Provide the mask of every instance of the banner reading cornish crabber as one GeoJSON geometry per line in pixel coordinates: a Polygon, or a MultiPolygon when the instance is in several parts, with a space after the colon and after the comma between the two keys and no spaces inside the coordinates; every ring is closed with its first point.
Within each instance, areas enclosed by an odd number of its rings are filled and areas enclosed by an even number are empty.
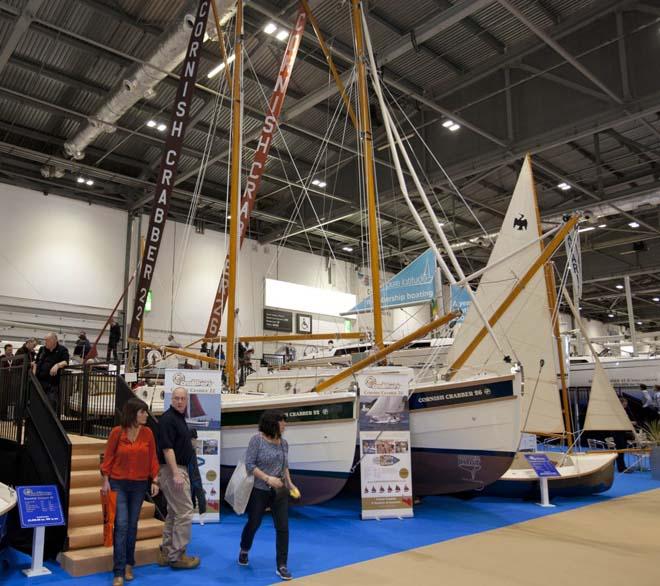
{"type": "Polygon", "coordinates": [[[173,188],[190,112],[210,6],[210,0],[200,0],[193,28],[180,77],[175,104],[166,139],[148,227],[145,249],[143,254],[129,334],[129,338],[138,338],[140,325],[144,317],[144,310],[164,231],[173,188]]]}

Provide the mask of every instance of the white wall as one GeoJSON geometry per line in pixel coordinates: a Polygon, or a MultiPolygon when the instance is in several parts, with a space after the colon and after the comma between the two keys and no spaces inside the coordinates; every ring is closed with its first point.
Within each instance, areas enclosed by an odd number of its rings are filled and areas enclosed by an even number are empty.
{"type": "Polygon", "coordinates": [[[68,304],[112,308],[123,288],[124,256],[127,213],[52,195],[45,196],[38,192],[0,183],[0,295],[22,299],[45,300],[68,304]]]}

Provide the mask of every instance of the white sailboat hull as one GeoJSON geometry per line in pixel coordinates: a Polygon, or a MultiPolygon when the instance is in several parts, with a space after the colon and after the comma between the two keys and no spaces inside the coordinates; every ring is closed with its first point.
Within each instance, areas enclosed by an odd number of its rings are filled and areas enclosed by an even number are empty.
{"type": "MultiPolygon", "coordinates": [[[[640,385],[644,384],[652,390],[654,385],[660,384],[660,357],[648,357],[644,358],[627,358],[619,359],[601,358],[600,361],[611,384],[616,390],[640,390],[640,385]]],[[[590,387],[592,383],[594,374],[594,364],[592,360],[588,362],[580,363],[570,362],[569,387],[590,387]]]]}

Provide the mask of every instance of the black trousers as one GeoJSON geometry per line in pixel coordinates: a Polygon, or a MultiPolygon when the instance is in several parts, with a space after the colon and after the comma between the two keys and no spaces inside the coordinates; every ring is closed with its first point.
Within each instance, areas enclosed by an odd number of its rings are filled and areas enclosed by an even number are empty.
{"type": "Polygon", "coordinates": [[[253,488],[247,507],[248,520],[242,532],[240,546],[242,551],[250,551],[254,537],[261,524],[266,508],[270,506],[276,533],[276,560],[277,568],[287,565],[289,540],[288,519],[288,497],[286,493],[277,499],[275,489],[265,490],[253,488]]]}
{"type": "MultiPolygon", "coordinates": [[[[613,437],[615,442],[616,450],[627,449],[627,432],[623,431],[617,431],[613,433],[613,437]]],[[[617,468],[619,473],[624,472],[626,468],[625,457],[625,453],[619,453],[617,456],[617,468]]]]}
{"type": "Polygon", "coordinates": [[[118,359],[117,348],[117,343],[108,343],[107,350],[106,362],[109,362],[111,357],[111,352],[115,361],[119,360],[118,359]]]}

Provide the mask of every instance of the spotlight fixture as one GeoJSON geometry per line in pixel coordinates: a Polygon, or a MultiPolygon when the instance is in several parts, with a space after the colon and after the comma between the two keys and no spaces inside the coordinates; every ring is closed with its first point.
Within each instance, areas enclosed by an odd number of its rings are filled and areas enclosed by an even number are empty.
{"type": "Polygon", "coordinates": [[[157,122],[153,120],[149,120],[146,125],[150,128],[154,128],[157,126],[157,122]]]}
{"type": "Polygon", "coordinates": [[[282,41],[286,40],[288,38],[289,34],[289,32],[285,30],[281,30],[275,35],[277,40],[282,41]]]}
{"type": "Polygon", "coordinates": [[[591,231],[596,229],[595,227],[591,226],[589,227],[579,228],[578,231],[580,233],[591,231]]]}
{"type": "Polygon", "coordinates": [[[616,316],[612,313],[609,313],[608,316],[609,318],[613,318],[616,316]]]}
{"type": "Polygon", "coordinates": [[[87,186],[92,186],[94,185],[94,181],[91,179],[87,179],[85,182],[87,186]]]}
{"type": "Polygon", "coordinates": [[[655,302],[660,302],[660,297],[654,297],[651,299],[655,302]]]}
{"type": "Polygon", "coordinates": [[[454,132],[460,129],[460,125],[452,120],[448,119],[443,122],[442,127],[446,128],[452,132],[454,132]]]}
{"type": "Polygon", "coordinates": [[[85,183],[85,178],[81,176],[80,175],[77,179],[77,182],[81,184],[85,183]]]}
{"type": "Polygon", "coordinates": [[[632,221],[628,223],[628,226],[632,228],[639,228],[640,224],[639,223],[635,221],[632,221]]]}
{"type": "Polygon", "coordinates": [[[616,288],[621,290],[624,289],[624,285],[618,284],[617,283],[616,288]]]}
{"type": "Polygon", "coordinates": [[[636,322],[638,326],[639,324],[640,326],[643,325],[643,322],[639,321],[636,322]]]}
{"type": "Polygon", "coordinates": [[[318,179],[314,179],[313,181],[312,179],[312,185],[322,188],[326,187],[327,183],[324,181],[318,179]]]}
{"type": "MultiPolygon", "coordinates": [[[[213,69],[207,74],[207,78],[211,79],[216,76],[219,72],[223,71],[225,67],[225,65],[224,60],[223,62],[213,69]]],[[[233,54],[227,57],[227,63],[230,64],[235,60],[235,54],[233,54]]]]}
{"type": "Polygon", "coordinates": [[[607,224],[606,224],[602,223],[604,224],[600,224],[599,223],[598,228],[606,228],[607,226],[607,224]]]}
{"type": "Polygon", "coordinates": [[[341,248],[343,249],[342,250],[346,252],[353,252],[353,247],[349,246],[345,246],[341,248]]]}
{"type": "Polygon", "coordinates": [[[557,186],[560,190],[565,191],[570,190],[572,186],[565,182],[562,182],[557,185],[557,186]]]}
{"type": "Polygon", "coordinates": [[[460,129],[460,125],[456,123],[453,123],[449,128],[450,131],[453,132],[458,131],[456,130],[460,129]]]}
{"type": "Polygon", "coordinates": [[[270,22],[268,23],[267,23],[263,30],[266,34],[272,35],[277,29],[277,27],[274,23],[270,22]]]}
{"type": "Polygon", "coordinates": [[[454,125],[454,123],[452,120],[448,119],[442,124],[443,127],[448,128],[454,125]]]}
{"type": "Polygon", "coordinates": [[[160,132],[164,132],[167,128],[167,125],[163,123],[161,123],[157,126],[157,130],[160,132]]]}

